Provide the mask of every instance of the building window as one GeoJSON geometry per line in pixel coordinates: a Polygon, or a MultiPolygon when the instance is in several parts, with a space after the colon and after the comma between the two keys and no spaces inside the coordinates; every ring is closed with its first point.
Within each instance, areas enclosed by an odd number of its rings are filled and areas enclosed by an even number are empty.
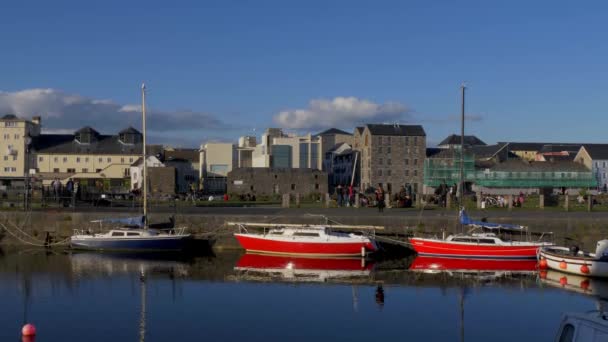
{"type": "Polygon", "coordinates": [[[75,173],[76,172],[74,168],[68,168],[67,171],[69,173],[75,173]]]}
{"type": "Polygon", "coordinates": [[[391,146],[387,147],[387,154],[390,154],[391,152],[391,147],[389,147],[391,146]]]}
{"type": "Polygon", "coordinates": [[[88,163],[89,162],[89,158],[87,157],[85,157],[85,163],[88,163]]]}
{"type": "Polygon", "coordinates": [[[388,175],[386,176],[391,176],[391,170],[389,170],[391,169],[387,170],[386,174],[388,175]]]}
{"type": "Polygon", "coordinates": [[[121,158],[121,163],[124,163],[125,162],[125,158],[121,158]]]}
{"type": "Polygon", "coordinates": [[[133,158],[131,158],[133,157],[129,158],[129,163],[133,163],[133,158]]]}
{"type": "Polygon", "coordinates": [[[417,165],[418,159],[414,159],[413,161],[413,165],[417,165]]]}
{"type": "Polygon", "coordinates": [[[54,157],[53,160],[56,164],[58,161],[58,157],[54,157]]]}
{"type": "Polygon", "coordinates": [[[367,134],[365,137],[365,146],[367,147],[369,143],[368,138],[369,138],[367,134]]]}
{"type": "Polygon", "coordinates": [[[80,157],[77,157],[76,159],[76,163],[80,163],[80,157]]]}
{"type": "Polygon", "coordinates": [[[293,192],[296,188],[296,185],[295,184],[291,184],[291,189],[293,192]]]}
{"type": "Polygon", "coordinates": [[[391,159],[387,159],[387,165],[391,165],[392,161],[391,163],[391,159]]]}
{"type": "Polygon", "coordinates": [[[387,144],[389,144],[390,146],[391,142],[391,137],[390,136],[386,138],[387,144]]]}
{"type": "Polygon", "coordinates": [[[99,168],[97,170],[96,168],[96,173],[99,173],[103,170],[99,168]]]}
{"type": "Polygon", "coordinates": [[[378,170],[377,171],[378,176],[382,176],[382,170],[380,169],[378,170]]]}
{"type": "Polygon", "coordinates": [[[63,157],[63,162],[66,163],[68,159],[67,157],[63,157]]]}
{"type": "Polygon", "coordinates": [[[417,137],[413,137],[414,146],[418,146],[418,138],[417,137]]]}
{"type": "Polygon", "coordinates": [[[14,134],[14,138],[15,140],[19,140],[20,137],[19,134],[14,134]]]}
{"type": "Polygon", "coordinates": [[[5,122],[5,127],[14,127],[18,126],[16,124],[17,122],[12,121],[9,121],[5,122]]]}
{"type": "Polygon", "coordinates": [[[383,162],[382,158],[379,158],[378,161],[378,165],[382,165],[383,163],[383,162]]]}
{"type": "Polygon", "coordinates": [[[41,156],[39,156],[38,160],[39,162],[43,162],[44,160],[45,159],[41,156]]]}
{"type": "Polygon", "coordinates": [[[309,143],[300,143],[299,148],[300,149],[299,168],[308,168],[309,166],[309,162],[308,164],[309,158],[309,153],[310,155],[309,148],[309,143]]]}
{"type": "Polygon", "coordinates": [[[83,168],[82,171],[82,173],[88,173],[88,169],[87,168],[83,168]]]}
{"type": "Polygon", "coordinates": [[[317,183],[315,183],[315,190],[319,190],[319,184],[317,183]]]}
{"type": "Polygon", "coordinates": [[[417,173],[418,170],[414,170],[414,176],[417,176],[418,175],[418,171],[417,173]]]}
{"type": "Polygon", "coordinates": [[[5,155],[4,157],[4,161],[8,161],[8,156],[5,155]]]}
{"type": "Polygon", "coordinates": [[[603,162],[603,166],[605,169],[606,165],[606,161],[603,162]]]}
{"type": "Polygon", "coordinates": [[[16,161],[17,160],[17,156],[15,155],[13,155],[13,161],[16,161]]]}
{"type": "Polygon", "coordinates": [[[111,158],[109,156],[107,159],[108,164],[109,163],[111,162],[111,158]]]}
{"type": "Polygon", "coordinates": [[[104,159],[100,157],[99,159],[98,157],[98,162],[100,162],[100,164],[103,160],[104,159]]]}
{"type": "Polygon", "coordinates": [[[409,137],[406,136],[405,139],[405,145],[407,146],[409,143],[409,137]]]}
{"type": "Polygon", "coordinates": [[[53,172],[55,173],[59,173],[60,172],[59,168],[53,168],[53,172]]]}
{"type": "Polygon", "coordinates": [[[406,169],[405,172],[405,176],[409,176],[409,170],[406,169]]]}
{"type": "Polygon", "coordinates": [[[382,153],[382,148],[380,145],[378,148],[378,153],[382,153]]]}

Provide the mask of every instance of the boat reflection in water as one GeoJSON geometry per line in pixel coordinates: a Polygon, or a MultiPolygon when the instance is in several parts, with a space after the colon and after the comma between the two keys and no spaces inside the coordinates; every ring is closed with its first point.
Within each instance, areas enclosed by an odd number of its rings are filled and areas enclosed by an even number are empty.
{"type": "Polygon", "coordinates": [[[542,284],[590,296],[596,298],[596,310],[584,312],[568,312],[563,314],[556,336],[555,341],[578,341],[593,342],[608,341],[608,281],[599,279],[564,273],[558,271],[544,270],[539,273],[539,277],[542,284]]]}
{"type": "Polygon", "coordinates": [[[418,256],[414,260],[410,266],[409,270],[429,274],[442,273],[466,275],[478,278],[493,278],[502,276],[517,275],[532,275],[536,273],[536,260],[524,259],[517,260],[493,259],[473,259],[457,258],[418,256]]]}
{"type": "Polygon", "coordinates": [[[374,263],[361,258],[314,258],[270,255],[246,253],[240,258],[234,268],[239,273],[238,278],[242,280],[275,281],[312,282],[344,281],[356,279],[360,278],[368,280],[374,267],[374,263]]]}

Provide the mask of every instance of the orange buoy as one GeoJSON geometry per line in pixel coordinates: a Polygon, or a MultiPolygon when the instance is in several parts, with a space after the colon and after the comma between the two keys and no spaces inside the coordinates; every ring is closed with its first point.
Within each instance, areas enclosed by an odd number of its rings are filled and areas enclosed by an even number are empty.
{"type": "Polygon", "coordinates": [[[547,260],[544,258],[542,258],[539,262],[539,268],[542,269],[546,269],[548,266],[547,260]]]}
{"type": "Polygon", "coordinates": [[[566,262],[562,260],[559,265],[560,269],[565,269],[567,268],[567,264],[566,262]]]}
{"type": "Polygon", "coordinates": [[[584,279],[586,280],[581,281],[580,286],[583,290],[587,291],[589,287],[590,283],[589,279],[584,279]]]}
{"type": "Polygon", "coordinates": [[[590,270],[588,266],[585,264],[580,267],[580,271],[585,274],[589,274],[590,270]]]}
{"type": "Polygon", "coordinates": [[[548,272],[545,270],[541,270],[539,273],[540,278],[542,279],[546,279],[547,277],[548,272]]]}
{"type": "Polygon", "coordinates": [[[568,284],[568,280],[566,276],[562,277],[561,277],[559,282],[561,286],[564,286],[568,284]]]}
{"type": "Polygon", "coordinates": [[[29,324],[25,324],[22,328],[22,335],[25,336],[35,336],[36,334],[36,330],[35,325],[27,323],[29,324]]]}

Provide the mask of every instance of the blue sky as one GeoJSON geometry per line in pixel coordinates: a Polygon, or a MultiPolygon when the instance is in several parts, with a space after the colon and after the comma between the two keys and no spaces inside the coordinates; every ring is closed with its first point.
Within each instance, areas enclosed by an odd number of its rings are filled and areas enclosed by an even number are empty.
{"type": "Polygon", "coordinates": [[[606,142],[606,109],[608,105],[608,43],[608,3],[600,1],[573,2],[561,1],[304,1],[175,1],[170,3],[158,1],[106,1],[93,4],[81,1],[12,2],[4,4],[0,15],[0,110],[26,116],[42,114],[47,128],[57,131],[92,125],[109,132],[119,130],[124,125],[139,125],[138,114],[127,105],[139,104],[139,84],[145,80],[149,89],[148,103],[156,115],[151,118],[151,134],[156,139],[183,145],[195,145],[206,140],[233,139],[274,125],[311,133],[329,125],[349,129],[361,122],[397,122],[423,124],[431,143],[459,130],[459,84],[468,83],[467,102],[467,134],[475,134],[487,142],[522,141],[606,142]]]}

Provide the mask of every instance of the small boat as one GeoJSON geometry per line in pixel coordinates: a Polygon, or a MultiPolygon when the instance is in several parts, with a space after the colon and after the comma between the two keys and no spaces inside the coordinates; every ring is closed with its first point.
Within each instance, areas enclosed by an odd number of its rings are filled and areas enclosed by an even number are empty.
{"type": "Polygon", "coordinates": [[[464,226],[469,226],[473,228],[469,233],[457,234],[450,235],[446,238],[410,238],[410,242],[413,249],[420,255],[442,256],[449,257],[503,259],[532,259],[536,258],[539,247],[552,246],[553,243],[540,241],[544,235],[540,236],[539,241],[520,241],[508,240],[500,238],[497,234],[489,232],[473,233],[474,230],[481,229],[501,231],[518,232],[521,237],[529,237],[526,227],[517,225],[485,222],[471,220],[466,213],[463,208],[460,212],[460,223],[464,226]]]}
{"type": "Polygon", "coordinates": [[[363,256],[368,253],[377,251],[378,247],[371,235],[362,235],[351,233],[346,233],[335,230],[356,229],[360,230],[371,229],[381,229],[381,227],[334,225],[309,225],[287,224],[241,223],[234,223],[230,222],[226,224],[239,226],[241,232],[233,234],[244,249],[251,252],[261,253],[291,255],[322,256],[363,256]],[[246,227],[261,227],[265,230],[261,233],[249,233],[246,227]]]}
{"type": "Polygon", "coordinates": [[[76,230],[70,239],[71,248],[80,249],[107,250],[138,250],[171,251],[183,249],[187,241],[191,239],[191,235],[186,233],[184,228],[174,228],[163,230],[150,228],[147,221],[148,216],[147,193],[148,184],[147,179],[146,127],[145,92],[145,85],[142,85],[142,116],[143,136],[142,149],[143,171],[142,183],[143,215],[129,218],[109,218],[92,222],[107,223],[118,223],[122,225],[120,228],[111,230],[106,233],[93,234],[86,230],[76,230]]]}
{"type": "Polygon", "coordinates": [[[539,266],[542,270],[548,268],[567,273],[593,277],[608,277],[608,240],[601,240],[597,242],[595,253],[579,251],[577,247],[570,248],[558,246],[544,247],[540,249],[538,255],[539,266]]]}
{"type": "Polygon", "coordinates": [[[238,261],[234,269],[237,271],[248,273],[250,279],[264,279],[264,277],[277,278],[282,280],[305,281],[326,281],[332,279],[345,279],[359,277],[369,277],[374,265],[360,258],[316,258],[283,256],[245,253],[238,261]]]}
{"type": "Polygon", "coordinates": [[[608,312],[600,310],[593,310],[593,311],[581,313],[566,313],[562,315],[562,317],[558,332],[554,341],[557,342],[569,341],[576,342],[601,342],[608,341],[608,312]]]}
{"type": "Polygon", "coordinates": [[[185,228],[181,228],[165,230],[146,228],[144,224],[145,218],[142,216],[139,217],[108,219],[92,221],[100,223],[122,223],[122,227],[110,230],[106,233],[92,233],[88,231],[80,230],[75,230],[75,234],[71,238],[71,247],[75,249],[104,250],[135,250],[158,251],[173,251],[183,249],[191,239],[191,235],[185,233],[185,228]],[[137,225],[132,224],[139,221],[137,225]]]}

